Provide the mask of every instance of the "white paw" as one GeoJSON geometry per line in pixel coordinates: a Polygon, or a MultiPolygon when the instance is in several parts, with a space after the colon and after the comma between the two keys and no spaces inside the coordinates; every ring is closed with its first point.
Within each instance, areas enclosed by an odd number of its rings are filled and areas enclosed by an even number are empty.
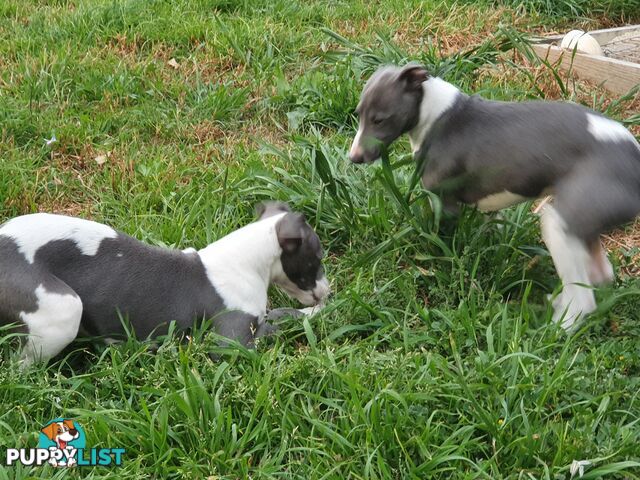
{"type": "Polygon", "coordinates": [[[323,307],[324,306],[319,304],[314,306],[305,308],[303,309],[299,309],[300,312],[308,316],[311,316],[317,314],[323,307]]]}
{"type": "Polygon", "coordinates": [[[546,295],[547,301],[551,303],[554,310],[554,311],[563,308],[563,293],[561,292],[554,297],[553,294],[548,294],[546,295]]]}
{"type": "Polygon", "coordinates": [[[554,313],[553,317],[553,321],[560,324],[565,331],[570,332],[574,331],[581,319],[596,309],[595,299],[592,291],[578,286],[567,286],[565,289],[553,302],[554,313]]]}
{"type": "Polygon", "coordinates": [[[33,359],[30,355],[25,352],[21,357],[18,363],[18,366],[19,370],[23,372],[27,370],[34,364],[34,360],[33,359]]]}
{"type": "Polygon", "coordinates": [[[572,332],[576,328],[577,324],[584,314],[581,312],[571,311],[571,309],[563,306],[560,308],[554,308],[553,322],[560,324],[563,329],[567,332],[572,332]]]}

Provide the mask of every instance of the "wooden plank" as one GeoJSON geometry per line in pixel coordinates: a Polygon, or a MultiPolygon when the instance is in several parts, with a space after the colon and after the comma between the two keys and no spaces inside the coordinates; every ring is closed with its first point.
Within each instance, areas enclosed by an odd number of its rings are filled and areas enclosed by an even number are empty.
{"type": "Polygon", "coordinates": [[[608,29],[597,30],[588,32],[602,46],[614,39],[616,37],[632,32],[636,33],[640,33],[640,25],[632,25],[628,26],[608,29]]]}
{"type": "MultiPolygon", "coordinates": [[[[634,32],[640,33],[640,25],[630,25],[628,26],[590,31],[586,32],[595,38],[601,46],[607,43],[616,37],[627,33],[634,32]]],[[[533,40],[534,43],[540,43],[547,44],[556,42],[559,44],[569,30],[565,34],[557,35],[553,35],[542,37],[538,37],[533,40]]]]}
{"type": "Polygon", "coordinates": [[[538,56],[554,66],[558,61],[564,70],[572,69],[578,77],[603,85],[606,89],[619,94],[627,93],[632,88],[640,83],[640,64],[633,63],[606,57],[587,55],[564,50],[552,45],[536,44],[531,45],[538,56]]]}

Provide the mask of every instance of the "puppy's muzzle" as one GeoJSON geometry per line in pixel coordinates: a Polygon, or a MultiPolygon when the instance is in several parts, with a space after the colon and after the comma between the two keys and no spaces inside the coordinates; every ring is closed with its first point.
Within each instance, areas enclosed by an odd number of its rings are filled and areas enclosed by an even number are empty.
{"type": "Polygon", "coordinates": [[[360,164],[364,162],[364,156],[361,154],[349,154],[349,158],[352,163],[360,164]]]}
{"type": "Polygon", "coordinates": [[[357,164],[368,163],[372,163],[380,157],[380,148],[376,148],[371,150],[358,149],[352,150],[349,154],[349,158],[351,162],[357,164]]]}

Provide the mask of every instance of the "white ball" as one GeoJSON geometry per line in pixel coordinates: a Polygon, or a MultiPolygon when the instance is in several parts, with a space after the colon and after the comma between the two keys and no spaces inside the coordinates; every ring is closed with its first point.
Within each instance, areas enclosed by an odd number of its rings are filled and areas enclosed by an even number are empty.
{"type": "Polygon", "coordinates": [[[572,50],[576,49],[577,52],[586,54],[603,56],[602,50],[598,42],[589,34],[581,30],[572,30],[564,36],[561,42],[560,47],[564,49],[572,50]]]}

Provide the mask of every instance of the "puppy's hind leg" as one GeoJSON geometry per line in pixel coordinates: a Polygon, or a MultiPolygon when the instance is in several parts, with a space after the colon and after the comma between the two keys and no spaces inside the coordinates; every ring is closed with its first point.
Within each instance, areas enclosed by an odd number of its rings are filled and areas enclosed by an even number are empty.
{"type": "Polygon", "coordinates": [[[546,205],[542,213],[541,224],[542,234],[564,288],[554,303],[554,321],[560,323],[565,330],[571,330],[576,322],[583,316],[595,310],[596,304],[588,272],[591,258],[586,243],[579,238],[567,232],[567,224],[554,207],[546,205]]]}
{"type": "Polygon", "coordinates": [[[599,238],[594,241],[590,242],[589,247],[590,258],[589,273],[590,280],[595,285],[602,285],[612,283],[615,277],[613,267],[599,238]]]}
{"type": "Polygon", "coordinates": [[[579,306],[584,315],[596,309],[592,290],[581,287],[575,283],[593,284],[605,282],[613,278],[613,269],[600,243],[601,233],[633,220],[640,212],[640,165],[631,158],[629,164],[622,163],[616,164],[606,159],[596,159],[595,163],[587,163],[555,188],[555,209],[549,210],[543,214],[543,235],[556,264],[556,268],[565,285],[562,297],[562,304],[566,306],[572,301],[577,306],[570,306],[563,325],[568,321],[579,306]],[[574,284],[568,291],[566,287],[569,282],[574,284]]]}
{"type": "Polygon", "coordinates": [[[44,284],[40,284],[35,291],[37,299],[37,310],[28,312],[21,312],[20,316],[27,328],[29,333],[24,348],[21,364],[23,369],[38,361],[45,361],[58,354],[65,347],[75,339],[80,325],[83,308],[82,302],[78,295],[63,282],[53,276],[44,284]]]}

